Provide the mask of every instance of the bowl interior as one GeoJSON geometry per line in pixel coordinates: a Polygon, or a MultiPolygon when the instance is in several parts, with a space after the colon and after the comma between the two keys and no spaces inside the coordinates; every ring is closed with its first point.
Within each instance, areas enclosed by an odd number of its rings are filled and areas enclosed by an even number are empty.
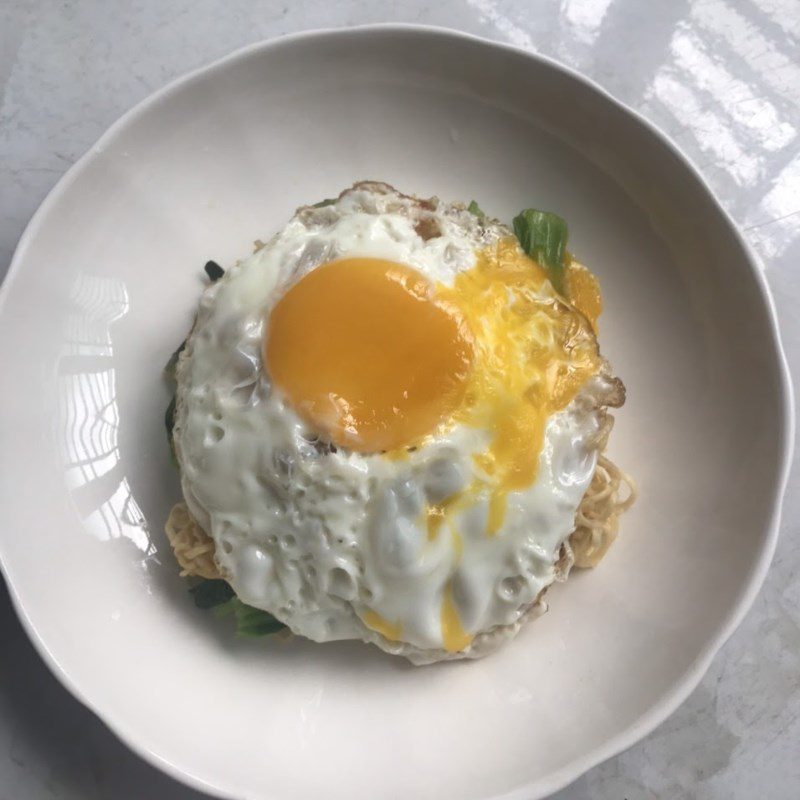
{"type": "Polygon", "coordinates": [[[697,667],[718,645],[768,554],[784,455],[784,393],[780,359],[769,311],[742,245],[698,179],[659,137],[597,91],[548,63],[486,43],[443,33],[384,29],[302,37],[251,50],[177,85],[119,124],[55,193],[25,239],[0,317],[0,359],[16,377],[6,388],[0,503],[6,519],[0,537],[4,568],[40,647],[75,691],[133,746],[175,773],[230,796],[284,798],[392,796],[482,798],[524,787],[527,799],[548,792],[643,732],[688,690],[697,667]],[[480,662],[416,669],[362,645],[234,641],[228,625],[194,609],[168,549],[161,525],[179,493],[162,426],[168,391],[160,370],[189,327],[209,257],[227,266],[281,226],[297,206],[336,194],[357,179],[386,180],[404,191],[477,202],[502,220],[531,205],[557,211],[570,221],[570,249],[599,275],[605,296],[600,343],[629,390],[612,438],[611,455],[639,481],[641,500],[623,520],[621,537],[597,570],[576,575],[550,594],[551,610],[503,651],[480,662]]]}

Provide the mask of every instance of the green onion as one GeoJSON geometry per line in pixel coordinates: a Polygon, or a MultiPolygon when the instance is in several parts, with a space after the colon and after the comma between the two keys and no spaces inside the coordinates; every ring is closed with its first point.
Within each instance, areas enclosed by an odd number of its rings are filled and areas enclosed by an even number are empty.
{"type": "Polygon", "coordinates": [[[265,611],[247,605],[237,600],[237,605],[234,611],[237,625],[236,634],[241,637],[259,637],[278,632],[287,626],[265,611]]]}
{"type": "Polygon", "coordinates": [[[236,623],[236,635],[242,637],[258,637],[277,632],[287,627],[269,613],[243,603],[235,594],[232,588],[224,579],[202,579],[190,589],[195,605],[202,609],[213,609],[214,616],[221,618],[233,615],[236,623]]]}
{"type": "Polygon", "coordinates": [[[212,283],[215,282],[225,275],[225,270],[213,260],[209,260],[205,265],[204,269],[208,277],[212,283]]]}
{"type": "Polygon", "coordinates": [[[563,294],[564,289],[565,251],[568,233],[566,221],[556,214],[532,209],[525,209],[513,219],[514,231],[525,253],[545,269],[552,284],[557,291],[563,294]]]}
{"type": "Polygon", "coordinates": [[[198,608],[205,609],[213,608],[224,604],[235,596],[232,588],[225,580],[219,579],[203,579],[190,589],[195,604],[198,608]]]}
{"type": "Polygon", "coordinates": [[[327,198],[312,205],[313,208],[320,208],[324,207],[329,206],[336,203],[338,199],[332,198],[327,198]]]}
{"type": "Polygon", "coordinates": [[[486,215],[479,206],[475,200],[471,200],[467,208],[468,211],[480,219],[485,219],[486,215]]]}
{"type": "Polygon", "coordinates": [[[213,607],[213,612],[216,617],[221,618],[233,615],[236,623],[236,635],[242,637],[257,637],[271,634],[279,631],[286,627],[271,615],[269,613],[245,604],[235,595],[226,601],[213,607]]]}

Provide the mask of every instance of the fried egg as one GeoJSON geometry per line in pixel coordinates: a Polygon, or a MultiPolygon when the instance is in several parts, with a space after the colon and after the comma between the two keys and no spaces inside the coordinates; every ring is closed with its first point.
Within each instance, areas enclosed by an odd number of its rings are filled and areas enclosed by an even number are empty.
{"type": "Polygon", "coordinates": [[[507,227],[454,204],[417,200],[380,183],[359,183],[332,202],[302,208],[275,237],[205,290],[194,328],[179,362],[175,443],[185,501],[193,517],[214,540],[216,565],[243,602],[269,612],[298,634],[320,642],[357,638],[420,663],[482,655],[514,635],[524,620],[542,610],[544,590],[570,568],[569,536],[610,425],[605,406],[620,404],[622,388],[599,353],[594,329],[600,299],[590,273],[574,269],[572,303],[557,293],[543,270],[525,254],[507,227]]]}

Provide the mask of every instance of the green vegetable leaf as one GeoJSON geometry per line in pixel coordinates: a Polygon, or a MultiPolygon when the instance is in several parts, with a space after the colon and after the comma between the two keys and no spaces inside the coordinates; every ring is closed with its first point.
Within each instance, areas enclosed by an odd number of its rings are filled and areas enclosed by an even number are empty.
{"type": "Polygon", "coordinates": [[[475,200],[471,200],[467,208],[468,211],[476,216],[480,219],[485,219],[486,215],[479,206],[475,200]]]}
{"type": "Polygon", "coordinates": [[[234,595],[230,597],[224,602],[212,607],[212,612],[216,618],[224,618],[234,613],[237,606],[240,602],[234,595]]]}
{"type": "Polygon", "coordinates": [[[525,209],[513,219],[514,231],[525,253],[545,269],[551,282],[556,290],[563,294],[564,289],[565,251],[568,233],[566,221],[556,214],[532,209],[525,209]]]}
{"type": "Polygon", "coordinates": [[[313,208],[320,208],[324,207],[329,206],[337,202],[337,198],[327,198],[312,205],[313,208]]]}
{"type": "Polygon", "coordinates": [[[277,632],[287,627],[269,613],[243,603],[234,593],[233,589],[224,579],[203,579],[190,589],[196,606],[203,609],[213,609],[214,616],[221,618],[233,615],[236,623],[236,635],[242,637],[258,637],[277,632]]]}
{"type": "Polygon", "coordinates": [[[225,270],[213,260],[209,260],[205,265],[204,269],[210,281],[213,283],[225,275],[225,270]]]}
{"type": "Polygon", "coordinates": [[[198,608],[207,609],[214,608],[223,605],[234,597],[234,593],[231,587],[225,580],[219,579],[203,579],[190,589],[195,604],[198,608]]]}
{"type": "Polygon", "coordinates": [[[247,605],[237,600],[238,604],[234,610],[237,625],[236,632],[239,637],[259,637],[280,631],[287,626],[265,611],[247,605]]]}
{"type": "Polygon", "coordinates": [[[269,613],[243,603],[234,595],[224,602],[214,607],[213,612],[216,617],[221,618],[233,615],[236,623],[236,635],[242,637],[257,637],[271,634],[279,631],[286,627],[269,613]]]}

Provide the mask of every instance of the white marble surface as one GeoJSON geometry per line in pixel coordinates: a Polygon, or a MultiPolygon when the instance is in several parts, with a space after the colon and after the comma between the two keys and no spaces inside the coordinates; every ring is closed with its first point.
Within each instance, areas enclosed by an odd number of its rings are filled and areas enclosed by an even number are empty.
{"type": "MultiPolygon", "coordinates": [[[[791,368],[800,372],[800,268],[800,0],[464,0],[363,2],[210,0],[115,0],[5,0],[0,7],[0,277],[28,218],[61,175],[122,112],[176,76],[251,42],[297,30],[384,21],[400,21],[449,26],[544,53],[582,71],[669,133],[700,168],[759,254],[775,297],[791,368]]],[[[743,625],[718,655],[700,687],[669,721],[627,752],[598,767],[555,796],[560,800],[742,799],[792,800],[800,796],[800,497],[796,468],[790,482],[778,551],[765,586],[743,625]]],[[[162,800],[199,800],[204,796],[176,784],[136,758],[59,686],[30,646],[12,612],[4,589],[0,593],[0,800],[158,798],[162,800]]]]}

